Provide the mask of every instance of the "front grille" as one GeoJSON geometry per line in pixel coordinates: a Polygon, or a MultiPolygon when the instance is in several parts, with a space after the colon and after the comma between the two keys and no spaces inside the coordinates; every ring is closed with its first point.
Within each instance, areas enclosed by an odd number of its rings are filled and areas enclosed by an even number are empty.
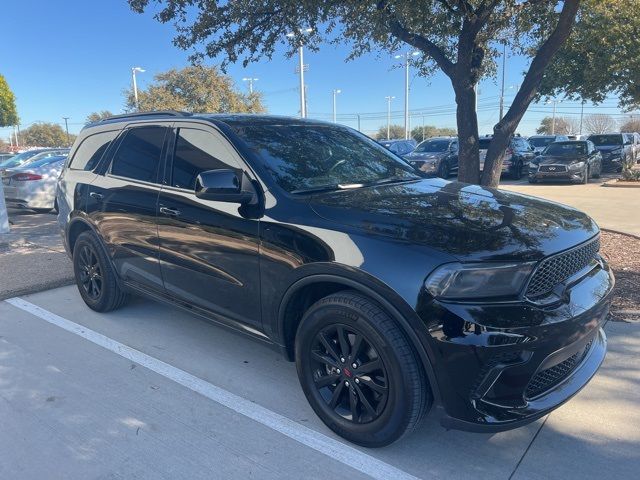
{"type": "Polygon", "coordinates": [[[554,256],[544,259],[537,268],[527,288],[526,295],[529,298],[539,297],[552,291],[555,286],[567,279],[587,266],[596,256],[600,248],[600,236],[584,244],[554,256]]]}
{"type": "Polygon", "coordinates": [[[587,354],[591,347],[593,341],[590,341],[583,350],[577,352],[562,362],[550,368],[540,371],[534,375],[527,386],[525,393],[525,397],[530,399],[540,396],[560,383],[577,367],[587,354]]]}
{"type": "Polygon", "coordinates": [[[562,172],[566,172],[568,168],[564,165],[542,165],[539,167],[539,171],[544,172],[555,172],[553,173],[562,172]]]}

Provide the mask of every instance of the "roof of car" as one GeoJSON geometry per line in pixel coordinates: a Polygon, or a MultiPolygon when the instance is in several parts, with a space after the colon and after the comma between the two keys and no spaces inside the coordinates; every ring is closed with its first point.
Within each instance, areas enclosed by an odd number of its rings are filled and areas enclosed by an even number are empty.
{"type": "Polygon", "coordinates": [[[334,125],[334,123],[317,120],[312,120],[304,118],[284,116],[259,114],[233,114],[221,113],[217,114],[199,113],[193,114],[188,112],[174,111],[153,111],[110,116],[97,122],[87,124],[86,127],[91,127],[118,123],[149,120],[199,119],[222,122],[233,126],[242,125],[274,125],[291,124],[320,125],[334,125]]]}

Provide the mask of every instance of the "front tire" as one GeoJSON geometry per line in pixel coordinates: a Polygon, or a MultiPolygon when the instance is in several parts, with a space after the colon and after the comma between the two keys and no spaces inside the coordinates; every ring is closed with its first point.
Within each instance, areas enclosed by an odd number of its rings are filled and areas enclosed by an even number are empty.
{"type": "Polygon", "coordinates": [[[73,252],[73,263],[75,279],[80,293],[85,303],[92,309],[99,312],[107,312],[121,307],[128,300],[128,295],[122,291],[117,283],[115,273],[111,264],[97,238],[92,232],[84,232],[79,236],[74,245],[73,252]]]}
{"type": "Polygon", "coordinates": [[[449,165],[446,161],[442,161],[438,169],[438,176],[444,179],[447,179],[450,175],[450,169],[449,165]]]}
{"type": "Polygon", "coordinates": [[[432,404],[432,394],[417,355],[399,326],[375,303],[362,294],[351,291],[344,291],[323,298],[310,307],[304,315],[297,332],[295,344],[297,371],[302,388],[311,406],[323,422],[337,434],[350,441],[366,447],[380,447],[390,444],[413,430],[432,404]]]}
{"type": "Polygon", "coordinates": [[[522,176],[522,172],[523,168],[522,163],[518,161],[515,164],[512,171],[511,176],[513,180],[520,180],[522,176]]]}

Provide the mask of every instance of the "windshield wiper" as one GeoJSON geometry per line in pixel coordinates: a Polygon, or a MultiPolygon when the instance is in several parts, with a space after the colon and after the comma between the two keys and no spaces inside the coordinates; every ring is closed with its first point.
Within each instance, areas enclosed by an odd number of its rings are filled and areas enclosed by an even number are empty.
{"type": "Polygon", "coordinates": [[[349,184],[341,184],[327,185],[314,187],[310,187],[298,189],[292,191],[289,193],[295,194],[318,193],[334,191],[351,189],[360,188],[365,185],[361,183],[351,183],[349,184]]]}
{"type": "Polygon", "coordinates": [[[422,177],[414,176],[416,177],[411,177],[407,178],[403,177],[393,177],[385,179],[378,180],[367,185],[379,185],[395,183],[400,183],[404,182],[420,180],[421,178],[422,177]]]}

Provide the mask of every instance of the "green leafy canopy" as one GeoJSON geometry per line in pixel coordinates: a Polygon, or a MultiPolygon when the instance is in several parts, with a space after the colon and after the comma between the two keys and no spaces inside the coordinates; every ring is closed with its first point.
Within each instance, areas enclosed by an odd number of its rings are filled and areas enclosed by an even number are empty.
{"type": "Polygon", "coordinates": [[[19,118],[17,112],[15,101],[15,97],[8,84],[4,76],[0,74],[0,126],[4,127],[19,124],[19,118]]]}

